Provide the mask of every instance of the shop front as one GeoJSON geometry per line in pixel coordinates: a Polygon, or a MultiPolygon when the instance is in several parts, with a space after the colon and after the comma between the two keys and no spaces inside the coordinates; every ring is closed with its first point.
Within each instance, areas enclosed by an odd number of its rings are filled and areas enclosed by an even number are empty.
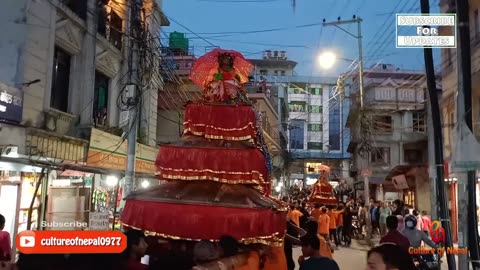
{"type": "MultiPolygon", "coordinates": [[[[118,218],[124,203],[122,199],[124,196],[123,192],[125,184],[124,173],[127,162],[127,142],[118,136],[92,128],[90,136],[90,142],[87,155],[87,166],[119,173],[115,174],[96,174],[92,185],[93,199],[92,204],[95,208],[91,211],[102,212],[108,212],[110,218],[109,223],[112,228],[119,228],[118,218]]],[[[134,189],[148,188],[157,185],[158,181],[155,177],[156,168],[155,165],[155,160],[159,150],[156,148],[137,143],[136,148],[136,154],[135,171],[136,175],[134,185],[134,189]]]]}
{"type": "MultiPolygon", "coordinates": [[[[17,234],[25,230],[38,228],[44,208],[42,201],[42,191],[39,187],[36,194],[35,189],[40,182],[42,177],[42,168],[11,162],[6,162],[0,161],[0,213],[5,217],[6,221],[4,230],[8,232],[13,240],[17,234]]],[[[12,250],[15,250],[15,241],[12,241],[12,250]]]]}

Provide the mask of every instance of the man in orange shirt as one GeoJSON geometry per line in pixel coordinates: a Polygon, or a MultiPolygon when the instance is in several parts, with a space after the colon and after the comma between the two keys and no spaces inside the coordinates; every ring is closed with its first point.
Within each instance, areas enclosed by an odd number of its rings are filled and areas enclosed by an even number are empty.
{"type": "Polygon", "coordinates": [[[321,213],[317,221],[318,223],[318,233],[326,239],[329,239],[329,234],[330,218],[327,213],[327,209],[325,207],[321,209],[321,213]]]}
{"type": "Polygon", "coordinates": [[[296,226],[300,227],[300,217],[301,217],[304,215],[293,205],[290,206],[290,211],[288,215],[289,219],[294,223],[295,223],[296,226]]]}
{"type": "Polygon", "coordinates": [[[329,231],[330,239],[334,241],[337,250],[340,244],[338,240],[337,229],[336,221],[337,219],[337,215],[333,207],[329,207],[329,209],[327,213],[330,219],[329,226],[329,231]]]}
{"type": "Polygon", "coordinates": [[[315,203],[314,205],[314,209],[312,210],[310,215],[312,220],[318,221],[318,219],[321,213],[320,205],[319,203],[315,203]]]}
{"type": "Polygon", "coordinates": [[[318,234],[318,223],[314,221],[308,221],[306,225],[307,235],[315,235],[319,238],[320,242],[320,255],[331,259],[333,258],[332,254],[332,250],[329,243],[325,240],[325,238],[318,234]]]}

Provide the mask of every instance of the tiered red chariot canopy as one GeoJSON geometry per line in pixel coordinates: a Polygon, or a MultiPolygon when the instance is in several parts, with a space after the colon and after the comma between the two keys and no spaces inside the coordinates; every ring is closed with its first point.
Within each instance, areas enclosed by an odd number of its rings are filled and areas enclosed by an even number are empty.
{"type": "Polygon", "coordinates": [[[242,87],[253,67],[237,52],[217,49],[196,60],[191,79],[204,88],[204,98],[201,102],[188,104],[185,111],[184,128],[184,136],[177,142],[161,146],[156,161],[157,175],[163,184],[153,188],[136,192],[128,196],[121,217],[122,223],[126,226],[146,231],[151,234],[171,239],[198,240],[204,239],[217,240],[224,235],[231,235],[245,244],[258,243],[277,246],[282,244],[286,223],[286,208],[279,202],[269,197],[270,185],[271,158],[263,141],[263,136],[257,126],[257,114],[249,102],[242,87]]]}
{"type": "Polygon", "coordinates": [[[244,243],[260,243],[274,245],[281,243],[285,229],[285,209],[280,208],[277,202],[265,197],[259,192],[245,185],[231,185],[208,181],[187,182],[183,181],[169,181],[147,191],[133,194],[129,199],[122,214],[122,219],[126,226],[143,229],[151,234],[172,239],[195,240],[205,239],[216,240],[225,235],[230,235],[244,243]]]}

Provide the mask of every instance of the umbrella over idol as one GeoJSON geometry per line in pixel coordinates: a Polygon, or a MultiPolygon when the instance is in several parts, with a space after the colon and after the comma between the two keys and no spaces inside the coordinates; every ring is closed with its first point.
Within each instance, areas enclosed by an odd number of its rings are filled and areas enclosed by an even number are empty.
{"type": "Polygon", "coordinates": [[[160,185],[147,190],[135,192],[127,197],[121,220],[125,226],[140,229],[164,238],[189,240],[217,240],[224,235],[230,235],[246,244],[258,243],[273,246],[281,245],[285,230],[287,209],[279,202],[269,196],[270,188],[271,157],[265,144],[257,120],[259,116],[250,103],[242,86],[246,80],[253,67],[239,52],[216,49],[198,59],[193,67],[191,79],[203,88],[203,98],[197,102],[187,104],[184,118],[184,134],[179,142],[161,146],[156,160],[157,176],[161,181],[160,185]]]}
{"type": "Polygon", "coordinates": [[[333,187],[329,182],[328,175],[331,171],[330,167],[322,164],[316,168],[320,171],[320,175],[316,183],[312,187],[312,191],[309,198],[310,202],[323,204],[326,205],[336,205],[338,202],[337,198],[334,195],[334,191],[333,187]]]}

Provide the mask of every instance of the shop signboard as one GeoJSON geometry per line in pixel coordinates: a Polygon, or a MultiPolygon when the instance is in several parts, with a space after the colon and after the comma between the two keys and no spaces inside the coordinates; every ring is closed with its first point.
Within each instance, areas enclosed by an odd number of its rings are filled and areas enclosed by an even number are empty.
{"type": "Polygon", "coordinates": [[[101,231],[108,230],[109,228],[109,213],[107,212],[90,212],[89,215],[89,230],[101,231]]]}
{"type": "MultiPolygon", "coordinates": [[[[126,140],[122,142],[122,138],[118,136],[93,128],[92,129],[90,139],[90,143],[87,158],[87,166],[117,170],[125,170],[127,159],[127,142],[126,140]]],[[[142,173],[152,174],[156,173],[155,160],[159,149],[152,147],[137,143],[136,150],[136,158],[135,171],[142,173]]]]}
{"type": "Polygon", "coordinates": [[[19,123],[22,121],[23,103],[23,94],[22,90],[18,89],[19,88],[10,87],[4,84],[0,83],[0,119],[8,122],[12,122],[19,123]]]}

